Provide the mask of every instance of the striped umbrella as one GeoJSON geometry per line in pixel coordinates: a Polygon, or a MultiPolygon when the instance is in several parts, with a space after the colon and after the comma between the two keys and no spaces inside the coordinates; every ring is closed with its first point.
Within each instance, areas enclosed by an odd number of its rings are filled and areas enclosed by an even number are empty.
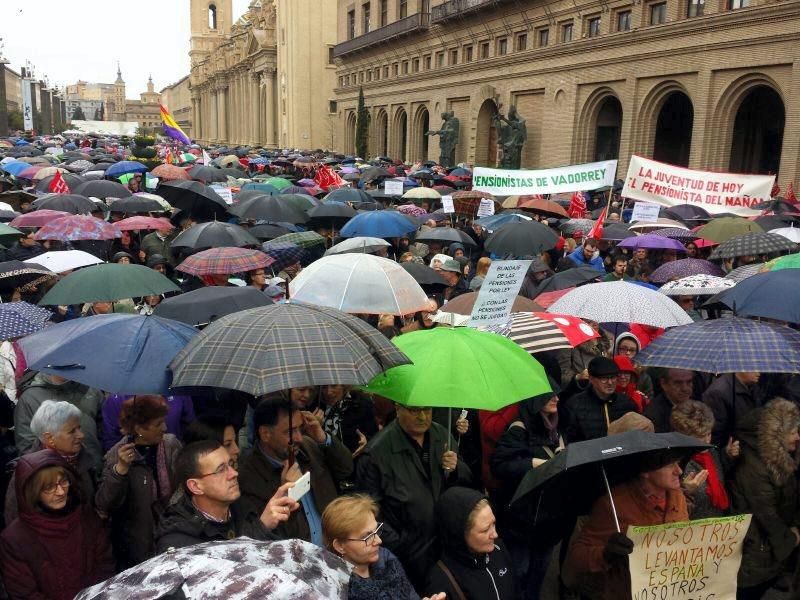
{"type": "Polygon", "coordinates": [[[487,330],[506,336],[530,353],[573,348],[582,343],[599,337],[598,333],[582,320],[574,316],[539,312],[537,313],[512,313],[510,324],[490,326],[487,330]]]}
{"type": "Polygon", "coordinates": [[[213,248],[196,253],[186,258],[176,269],[194,276],[208,275],[242,273],[265,268],[275,263],[275,259],[258,250],[229,247],[213,248]]]}

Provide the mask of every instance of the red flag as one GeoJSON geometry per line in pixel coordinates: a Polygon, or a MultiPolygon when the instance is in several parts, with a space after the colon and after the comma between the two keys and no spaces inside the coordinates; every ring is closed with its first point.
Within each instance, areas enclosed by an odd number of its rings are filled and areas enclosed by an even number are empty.
{"type": "Polygon", "coordinates": [[[586,202],[582,192],[574,192],[571,198],[568,213],[571,218],[583,218],[586,210],[586,202]]]}
{"type": "Polygon", "coordinates": [[[777,197],[780,194],[781,190],[780,186],[778,185],[776,180],[771,191],[771,197],[773,198],[777,197]]]}
{"type": "Polygon", "coordinates": [[[57,171],[50,183],[49,187],[49,191],[53,193],[60,194],[66,194],[70,193],[70,190],[60,171],[57,171]]]}
{"type": "Polygon", "coordinates": [[[796,203],[797,199],[793,187],[793,182],[790,182],[788,185],[785,197],[785,200],[792,203],[796,203]]]}
{"type": "Polygon", "coordinates": [[[602,239],[603,233],[603,227],[606,214],[606,211],[603,211],[593,227],[592,228],[587,235],[587,238],[591,238],[597,240],[602,239]]]}
{"type": "Polygon", "coordinates": [[[325,191],[327,191],[332,187],[338,187],[347,184],[330,166],[323,165],[318,167],[314,180],[316,184],[325,191]]]}

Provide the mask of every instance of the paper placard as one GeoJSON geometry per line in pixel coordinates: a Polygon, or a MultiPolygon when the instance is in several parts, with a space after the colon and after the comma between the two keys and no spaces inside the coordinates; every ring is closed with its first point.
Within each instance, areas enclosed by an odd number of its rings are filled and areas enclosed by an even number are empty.
{"type": "Polygon", "coordinates": [[[641,221],[650,222],[655,221],[658,219],[661,206],[657,204],[648,202],[635,202],[631,218],[631,222],[641,221]]]}
{"type": "Polygon", "coordinates": [[[630,526],[626,534],[634,543],[634,549],[629,558],[632,600],[647,600],[732,599],[736,598],[737,575],[741,561],[743,541],[750,525],[752,515],[748,514],[650,526],[630,526]]]}
{"type": "Polygon", "coordinates": [[[495,215],[495,208],[494,201],[489,199],[481,199],[479,207],[477,213],[478,218],[489,216],[495,215]]]}
{"type": "Polygon", "coordinates": [[[441,197],[441,200],[444,213],[451,214],[455,212],[453,200],[451,195],[446,195],[441,197]]]}
{"type": "Polygon", "coordinates": [[[509,320],[513,304],[520,289],[525,276],[532,262],[531,260],[509,260],[507,261],[493,261],[481,287],[470,318],[469,326],[474,327],[504,323],[509,320]]]}
{"type": "Polygon", "coordinates": [[[384,191],[387,195],[391,195],[402,196],[404,192],[403,189],[403,184],[401,181],[385,180],[384,183],[384,191]]]}
{"type": "Polygon", "coordinates": [[[210,186],[219,196],[223,198],[228,205],[233,204],[233,195],[231,189],[226,187],[210,186]]]}

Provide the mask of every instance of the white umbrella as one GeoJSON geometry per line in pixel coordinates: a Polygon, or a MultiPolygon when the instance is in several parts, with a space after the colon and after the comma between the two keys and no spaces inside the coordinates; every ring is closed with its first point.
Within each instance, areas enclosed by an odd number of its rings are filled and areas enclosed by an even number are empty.
{"type": "Polygon", "coordinates": [[[668,296],[687,296],[714,295],[734,286],[736,283],[734,280],[705,274],[696,274],[666,283],[660,288],[659,292],[668,296]]]}
{"type": "Polygon", "coordinates": [[[436,200],[441,199],[441,195],[438,191],[431,188],[421,187],[416,187],[410,189],[403,194],[402,199],[427,199],[436,200]]]}
{"type": "Polygon", "coordinates": [[[673,228],[677,228],[688,231],[689,229],[686,225],[678,221],[666,218],[660,217],[653,221],[637,221],[630,225],[629,225],[628,229],[632,231],[641,231],[651,229],[673,228]]]}
{"type": "Polygon", "coordinates": [[[357,236],[343,241],[334,245],[325,252],[325,256],[349,253],[363,253],[367,254],[376,251],[383,247],[391,247],[390,243],[380,238],[361,236],[357,236]]]}
{"type": "Polygon", "coordinates": [[[56,273],[61,273],[83,267],[102,263],[102,260],[89,253],[78,250],[66,250],[62,251],[53,251],[47,252],[23,262],[34,263],[43,266],[56,273]]]}
{"type": "Polygon", "coordinates": [[[307,267],[289,284],[290,299],[314,305],[335,308],[347,313],[360,314],[383,314],[406,315],[425,310],[429,302],[426,294],[410,274],[399,264],[387,259],[368,254],[349,253],[323,257],[307,267]]]}
{"type": "Polygon", "coordinates": [[[791,241],[796,243],[800,243],[800,228],[795,228],[790,226],[790,227],[779,228],[771,230],[770,233],[777,234],[782,236],[791,241]]]}
{"type": "Polygon", "coordinates": [[[666,296],[643,286],[622,281],[594,283],[575,288],[553,303],[546,311],[572,315],[602,323],[636,323],[665,328],[688,324],[693,322],[687,313],[677,304],[666,296]]]}

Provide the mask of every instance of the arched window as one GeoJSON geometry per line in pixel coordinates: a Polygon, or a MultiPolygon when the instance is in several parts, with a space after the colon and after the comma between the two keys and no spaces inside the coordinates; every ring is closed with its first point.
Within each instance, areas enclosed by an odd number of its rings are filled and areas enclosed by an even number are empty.
{"type": "Polygon", "coordinates": [[[217,29],[217,9],[215,4],[210,4],[208,9],[208,13],[209,27],[212,31],[217,29]]]}

